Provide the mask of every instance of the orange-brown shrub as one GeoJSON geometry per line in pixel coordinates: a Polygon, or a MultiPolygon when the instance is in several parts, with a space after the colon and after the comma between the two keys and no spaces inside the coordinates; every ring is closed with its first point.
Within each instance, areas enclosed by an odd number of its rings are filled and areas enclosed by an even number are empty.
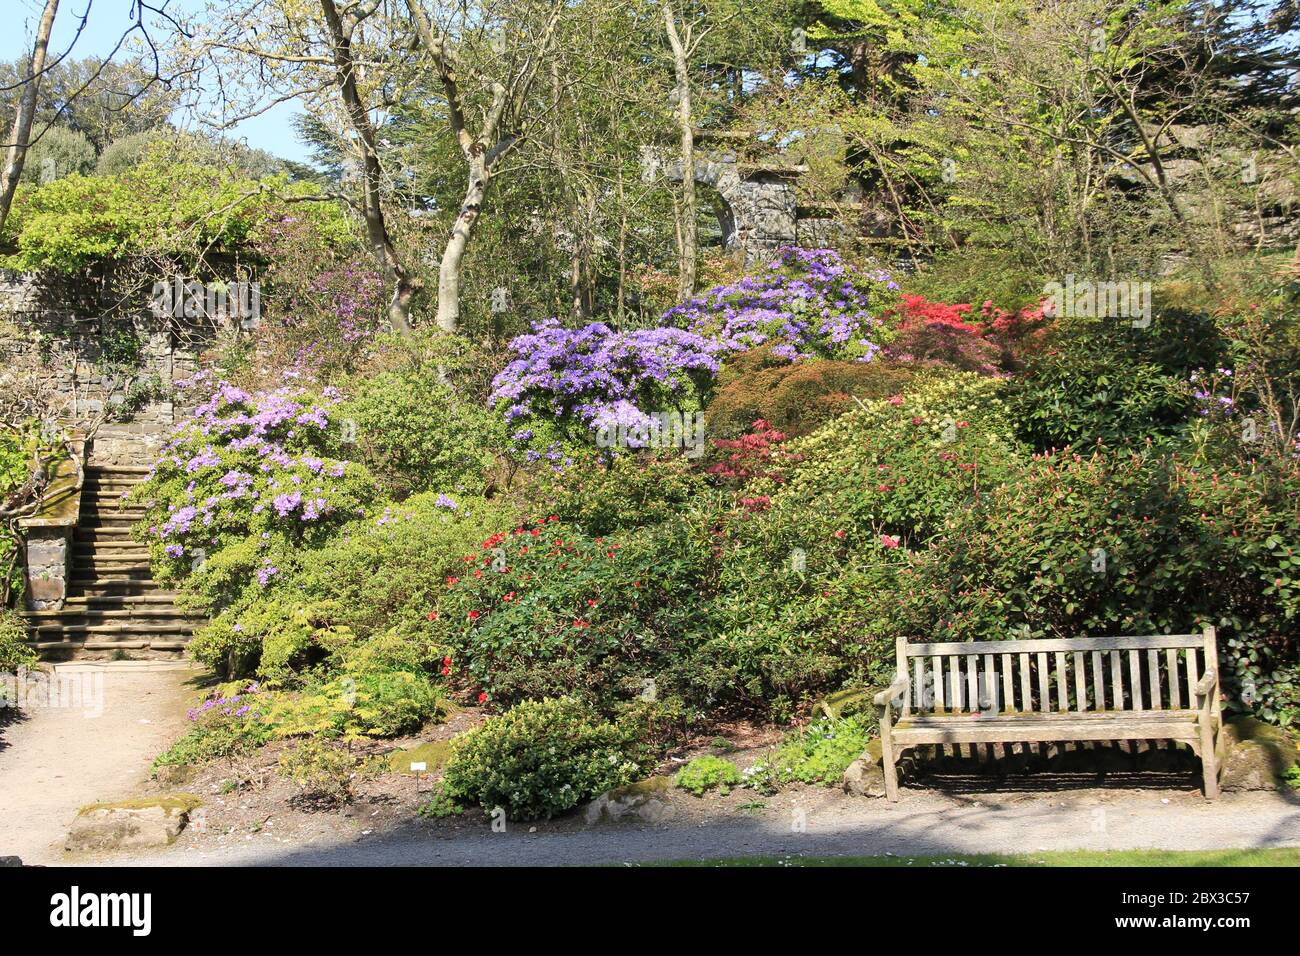
{"type": "Polygon", "coordinates": [[[766,347],[750,350],[732,359],[720,370],[717,389],[704,411],[709,434],[714,438],[732,438],[744,433],[758,419],[766,420],[772,427],[790,436],[804,435],[826,421],[854,407],[854,396],[861,400],[887,397],[901,391],[913,374],[910,369],[876,360],[870,363],[830,360],[806,361],[792,364],[771,354],[766,347]]]}

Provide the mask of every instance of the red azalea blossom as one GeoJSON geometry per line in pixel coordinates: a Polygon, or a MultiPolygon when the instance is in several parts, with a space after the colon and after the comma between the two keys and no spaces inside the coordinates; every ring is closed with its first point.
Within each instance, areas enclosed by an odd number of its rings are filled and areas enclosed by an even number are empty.
{"type": "Polygon", "coordinates": [[[836,539],[843,540],[847,533],[843,530],[837,530],[832,534],[836,539]]]}
{"type": "Polygon", "coordinates": [[[472,621],[477,620],[480,616],[480,612],[476,610],[471,610],[473,611],[468,612],[468,619],[472,621]]]}
{"type": "Polygon", "coordinates": [[[487,692],[480,692],[477,698],[478,703],[482,704],[486,702],[488,698],[487,692]]]}
{"type": "Polygon", "coordinates": [[[590,623],[582,619],[578,619],[573,622],[572,627],[576,629],[581,629],[590,627],[590,623]]]}
{"type": "Polygon", "coordinates": [[[594,599],[587,599],[587,605],[590,607],[594,607],[598,605],[598,601],[594,599]]]}
{"type": "Polygon", "coordinates": [[[881,537],[881,543],[883,548],[890,549],[896,548],[899,546],[900,542],[898,537],[882,534],[881,537]]]}
{"type": "Polygon", "coordinates": [[[514,600],[515,596],[515,592],[511,591],[506,594],[502,597],[502,600],[508,602],[514,600]]]}
{"type": "Polygon", "coordinates": [[[438,611],[430,611],[427,616],[428,620],[432,622],[438,619],[438,611]]]}
{"type": "Polygon", "coordinates": [[[458,577],[454,576],[447,576],[446,583],[448,587],[454,586],[459,581],[458,577]]]}

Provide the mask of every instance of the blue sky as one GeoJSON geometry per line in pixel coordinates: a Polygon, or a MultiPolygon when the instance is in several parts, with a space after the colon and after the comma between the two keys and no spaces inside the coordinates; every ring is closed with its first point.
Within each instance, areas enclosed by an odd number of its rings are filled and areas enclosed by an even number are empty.
{"type": "MultiPolygon", "coordinates": [[[[89,3],[91,11],[85,28],[70,55],[76,58],[92,55],[106,56],[130,23],[131,0],[61,0],[50,47],[50,56],[62,54],[73,39],[76,28],[89,3]]],[[[292,119],[300,110],[295,103],[282,103],[264,114],[241,123],[229,135],[245,140],[249,145],[290,160],[309,161],[308,151],[295,137],[292,119]]],[[[44,6],[44,0],[4,0],[6,18],[11,26],[0,32],[0,60],[10,61],[30,53],[36,26],[44,6]]],[[[168,10],[197,8],[198,4],[191,0],[171,1],[168,10]]]]}

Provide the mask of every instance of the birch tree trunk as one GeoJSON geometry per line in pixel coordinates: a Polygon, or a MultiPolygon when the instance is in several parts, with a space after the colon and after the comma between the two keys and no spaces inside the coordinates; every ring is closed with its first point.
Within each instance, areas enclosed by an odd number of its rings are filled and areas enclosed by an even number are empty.
{"type": "Polygon", "coordinates": [[[443,332],[456,333],[459,325],[460,288],[463,259],[481,209],[491,175],[481,150],[468,156],[469,169],[467,191],[440,261],[436,323],[443,332]]]}
{"type": "Polygon", "coordinates": [[[673,57],[675,73],[678,121],[680,128],[680,156],[682,164],[682,179],[678,297],[683,300],[691,296],[695,287],[698,245],[697,234],[697,202],[694,169],[694,143],[690,89],[688,52],[678,30],[675,16],[670,3],[664,2],[664,14],[666,31],[673,57]]]}
{"type": "Polygon", "coordinates": [[[2,229],[10,212],[17,185],[24,167],[35,113],[38,88],[45,66],[48,44],[58,7],[58,0],[48,0],[38,25],[33,51],[12,129],[4,170],[0,177],[0,229],[2,229]]]}

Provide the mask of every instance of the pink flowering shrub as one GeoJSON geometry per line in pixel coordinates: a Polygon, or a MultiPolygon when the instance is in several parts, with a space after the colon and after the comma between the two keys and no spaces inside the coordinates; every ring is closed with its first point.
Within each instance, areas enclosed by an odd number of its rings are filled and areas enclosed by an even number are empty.
{"type": "Polygon", "coordinates": [[[348,438],[332,415],[340,396],[328,387],[318,394],[293,385],[253,394],[202,373],[187,387],[210,390],[210,395],[171,434],[146,480],[132,492],[133,499],[147,506],[147,516],[136,532],[149,544],[156,574],[165,582],[214,573],[207,564],[237,544],[237,558],[217,563],[217,592],[227,594],[253,578],[263,586],[278,574],[277,555],[283,550],[326,537],[338,525],[362,514],[375,496],[375,485],[367,470],[331,454],[348,438]]]}

